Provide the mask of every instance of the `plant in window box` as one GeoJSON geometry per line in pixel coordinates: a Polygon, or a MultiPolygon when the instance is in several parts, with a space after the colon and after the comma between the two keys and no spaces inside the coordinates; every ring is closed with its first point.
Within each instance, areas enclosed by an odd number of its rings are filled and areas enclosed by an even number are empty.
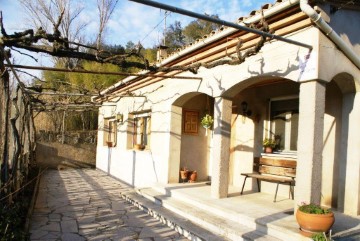
{"type": "Polygon", "coordinates": [[[275,148],[276,144],[276,143],[275,139],[269,138],[265,138],[263,141],[263,146],[265,150],[265,153],[272,153],[274,148],[275,148]]]}
{"type": "Polygon", "coordinates": [[[305,236],[310,237],[317,233],[328,233],[335,221],[334,213],[330,209],[314,204],[310,204],[302,203],[298,208],[296,215],[296,219],[300,227],[301,233],[305,236]]]}

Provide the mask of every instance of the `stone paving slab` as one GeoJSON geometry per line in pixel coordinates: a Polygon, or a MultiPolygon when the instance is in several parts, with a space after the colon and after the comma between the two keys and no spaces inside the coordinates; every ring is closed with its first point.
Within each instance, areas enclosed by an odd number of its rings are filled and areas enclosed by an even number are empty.
{"type": "Polygon", "coordinates": [[[151,217],[138,208],[121,198],[121,192],[132,191],[132,188],[98,170],[92,169],[66,169],[64,170],[47,170],[43,175],[40,182],[39,191],[33,214],[30,223],[30,240],[35,241],[51,240],[58,241],[113,240],[154,240],[158,241],[165,240],[173,240],[182,241],[187,239],[171,228],[162,223],[161,221],[151,217]]]}

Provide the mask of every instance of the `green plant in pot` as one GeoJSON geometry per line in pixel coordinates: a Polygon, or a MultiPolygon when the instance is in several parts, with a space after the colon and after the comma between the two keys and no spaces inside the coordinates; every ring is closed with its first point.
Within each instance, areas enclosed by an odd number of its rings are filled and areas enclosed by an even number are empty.
{"type": "Polygon", "coordinates": [[[201,121],[201,125],[206,129],[206,133],[205,133],[207,136],[207,131],[210,127],[211,129],[212,123],[213,125],[214,120],[212,116],[208,114],[207,114],[203,117],[202,117],[201,121]]]}
{"type": "Polygon", "coordinates": [[[296,219],[300,227],[300,230],[303,235],[309,237],[317,233],[328,233],[335,221],[334,213],[330,209],[314,204],[310,204],[302,203],[299,207],[296,213],[296,219]]]}
{"type": "Polygon", "coordinates": [[[269,138],[265,138],[263,141],[263,145],[265,153],[272,153],[274,148],[275,148],[276,144],[276,143],[275,139],[269,138]]]}
{"type": "Polygon", "coordinates": [[[213,117],[211,115],[207,114],[203,117],[202,117],[201,121],[201,125],[205,128],[207,129],[211,127],[214,121],[213,117]]]}

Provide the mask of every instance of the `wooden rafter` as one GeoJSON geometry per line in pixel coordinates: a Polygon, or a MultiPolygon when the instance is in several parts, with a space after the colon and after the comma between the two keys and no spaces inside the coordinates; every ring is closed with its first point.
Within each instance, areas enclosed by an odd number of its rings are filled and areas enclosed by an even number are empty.
{"type": "MultiPolygon", "coordinates": [[[[125,76],[129,76],[150,77],[158,77],[160,76],[153,74],[138,74],[134,73],[116,72],[96,71],[85,70],[75,69],[74,70],[61,68],[56,68],[39,66],[35,66],[17,65],[13,65],[5,64],[6,67],[12,67],[16,69],[18,68],[23,69],[41,70],[48,71],[60,72],[75,73],[93,74],[100,75],[110,75],[125,76]]],[[[165,78],[187,79],[196,79],[201,80],[202,78],[200,77],[182,76],[164,75],[164,74],[159,77],[165,78]]]]}

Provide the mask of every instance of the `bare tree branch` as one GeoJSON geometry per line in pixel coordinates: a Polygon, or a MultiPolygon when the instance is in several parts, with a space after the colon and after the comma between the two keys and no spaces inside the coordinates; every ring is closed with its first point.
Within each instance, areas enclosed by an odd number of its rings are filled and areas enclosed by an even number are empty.
{"type": "Polygon", "coordinates": [[[97,5],[99,16],[99,30],[97,38],[97,48],[100,49],[101,45],[101,44],[103,41],[103,34],[105,30],[107,24],[118,2],[118,0],[97,0],[97,5]]]}

